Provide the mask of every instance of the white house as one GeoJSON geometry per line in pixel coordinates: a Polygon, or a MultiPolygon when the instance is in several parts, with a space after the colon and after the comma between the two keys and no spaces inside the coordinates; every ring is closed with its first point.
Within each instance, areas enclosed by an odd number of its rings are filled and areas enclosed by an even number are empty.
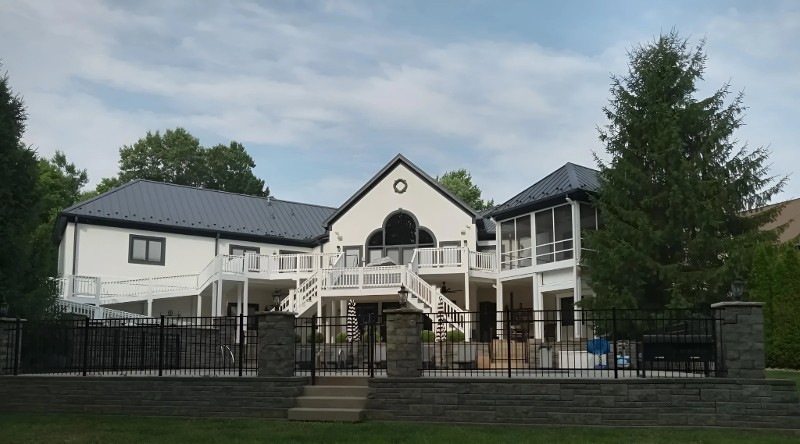
{"type": "Polygon", "coordinates": [[[410,290],[409,303],[433,316],[442,316],[470,340],[487,340],[496,334],[498,309],[551,310],[559,314],[552,323],[538,322],[529,336],[540,339],[582,336],[575,328],[573,306],[590,292],[580,273],[581,232],[598,227],[597,213],[586,202],[597,186],[596,171],[568,163],[486,214],[478,214],[403,156],[399,154],[338,208],[241,195],[143,180],[134,181],[62,211],[55,228],[59,244],[59,286],[63,305],[97,316],[220,316],[274,309],[291,310],[302,316],[343,316],[347,300],[354,299],[361,316],[397,307],[400,285],[410,290]]]}

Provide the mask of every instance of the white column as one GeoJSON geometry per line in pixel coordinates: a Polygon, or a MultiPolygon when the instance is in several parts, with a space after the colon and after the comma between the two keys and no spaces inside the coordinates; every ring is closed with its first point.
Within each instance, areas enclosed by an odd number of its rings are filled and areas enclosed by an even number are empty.
{"type": "Polygon", "coordinates": [[[543,300],[543,296],[540,290],[539,282],[541,278],[539,273],[534,273],[532,280],[533,308],[534,310],[534,339],[544,340],[544,315],[543,311],[544,307],[543,300]]]}
{"type": "Polygon", "coordinates": [[[464,290],[465,304],[464,308],[467,313],[464,317],[465,323],[465,339],[468,343],[472,338],[473,322],[472,324],[471,314],[469,314],[471,306],[471,296],[469,276],[468,270],[465,274],[464,285],[464,290]]]}
{"type": "Polygon", "coordinates": [[[224,316],[223,308],[224,290],[223,281],[220,273],[217,283],[218,288],[217,293],[218,297],[217,302],[218,306],[217,311],[218,309],[218,316],[224,316]]]}
{"type": "Polygon", "coordinates": [[[198,317],[202,316],[202,296],[198,294],[196,297],[196,312],[195,316],[198,317]]]}
{"type": "MultiPolygon", "coordinates": [[[[245,279],[241,286],[243,286],[242,295],[243,302],[242,303],[242,311],[239,312],[244,314],[247,317],[249,313],[248,305],[249,301],[249,279],[245,279]]],[[[245,322],[244,329],[245,331],[247,328],[247,322],[245,322]]]]}
{"type": "Polygon", "coordinates": [[[211,316],[219,316],[218,305],[219,305],[218,300],[219,296],[217,289],[217,282],[211,282],[211,316]]]}
{"type": "Polygon", "coordinates": [[[152,299],[148,299],[147,301],[146,299],[146,316],[150,318],[152,317],[152,305],[153,301],[152,299]]]}
{"type": "Polygon", "coordinates": [[[574,326],[573,328],[575,337],[580,338],[584,337],[584,328],[581,313],[578,305],[582,298],[581,283],[581,279],[579,275],[579,269],[582,253],[581,248],[580,215],[580,209],[579,202],[568,199],[571,206],[572,223],[574,256],[573,275],[573,294],[576,310],[574,313],[574,326]]]}
{"type": "Polygon", "coordinates": [[[237,283],[238,290],[237,293],[237,314],[242,313],[243,313],[242,309],[243,295],[243,283],[239,282],[241,283],[237,283]]]}
{"type": "Polygon", "coordinates": [[[496,330],[496,334],[498,338],[503,338],[503,315],[502,313],[504,309],[503,304],[503,283],[498,280],[496,286],[496,307],[497,315],[496,330]]]}
{"type": "MultiPolygon", "coordinates": [[[[336,303],[336,301],[330,301],[328,305],[329,316],[333,317],[340,316],[337,309],[339,304],[336,303]]],[[[325,327],[325,335],[326,339],[330,338],[331,340],[335,342],[335,336],[336,332],[332,330],[331,323],[327,323],[325,327]]],[[[325,307],[322,308],[325,309],[325,307]]]]}

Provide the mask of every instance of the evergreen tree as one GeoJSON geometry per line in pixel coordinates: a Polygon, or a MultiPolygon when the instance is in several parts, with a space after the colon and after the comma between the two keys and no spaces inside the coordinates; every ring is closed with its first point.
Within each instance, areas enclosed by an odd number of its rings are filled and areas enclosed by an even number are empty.
{"type": "Polygon", "coordinates": [[[0,243],[3,247],[3,252],[0,256],[0,299],[8,303],[10,315],[32,318],[42,317],[52,303],[55,294],[44,269],[37,267],[31,259],[33,255],[33,232],[37,224],[41,209],[41,191],[38,185],[38,165],[35,153],[23,144],[22,137],[25,129],[26,113],[23,100],[11,91],[8,75],[3,75],[0,79],[0,243]]]}
{"type": "Polygon", "coordinates": [[[774,349],[774,309],[773,298],[776,289],[775,284],[775,271],[777,255],[781,252],[780,248],[772,245],[764,245],[757,249],[749,277],[748,282],[748,298],[753,301],[765,303],[763,314],[764,319],[765,354],[768,367],[775,362],[774,349]]]}
{"type": "Polygon", "coordinates": [[[763,147],[750,151],[746,146],[738,147],[733,132],[742,125],[743,102],[741,93],[732,97],[727,83],[709,97],[696,98],[698,83],[703,77],[706,60],[702,42],[694,49],[674,31],[631,51],[628,75],[612,77],[611,98],[603,111],[610,122],[598,132],[611,160],[607,163],[597,159],[600,172],[597,205],[603,218],[604,229],[587,234],[585,262],[596,297],[587,299],[587,305],[650,308],[705,306],[709,303],[723,299],[734,277],[749,268],[756,244],[775,242],[777,230],[763,231],[759,228],[776,218],[781,206],[751,215],[743,215],[742,211],[764,206],[785,185],[786,178],[776,180],[768,174],[768,153],[763,147]]]}
{"type": "Polygon", "coordinates": [[[771,300],[772,310],[771,340],[769,342],[770,365],[780,368],[800,368],[800,259],[798,253],[791,248],[783,247],[774,269],[774,295],[771,300]]]}

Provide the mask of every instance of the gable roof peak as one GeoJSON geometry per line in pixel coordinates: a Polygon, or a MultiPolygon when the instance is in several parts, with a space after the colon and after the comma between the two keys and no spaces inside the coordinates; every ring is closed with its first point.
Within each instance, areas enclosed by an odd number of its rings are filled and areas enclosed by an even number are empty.
{"type": "Polygon", "coordinates": [[[441,185],[438,181],[429,175],[402,154],[398,153],[380,170],[334,212],[324,223],[325,228],[329,229],[331,225],[342,215],[354,205],[375,186],[401,163],[405,165],[410,171],[472,217],[474,221],[480,218],[477,212],[448,190],[441,185]]]}

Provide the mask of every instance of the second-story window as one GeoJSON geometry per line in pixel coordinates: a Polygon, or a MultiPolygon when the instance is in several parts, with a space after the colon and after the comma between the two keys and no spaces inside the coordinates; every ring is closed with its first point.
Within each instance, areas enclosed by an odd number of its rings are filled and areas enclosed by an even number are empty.
{"type": "Polygon", "coordinates": [[[161,237],[154,237],[134,235],[130,235],[129,242],[129,263],[160,265],[165,265],[165,238],[161,237]]]}
{"type": "Polygon", "coordinates": [[[568,204],[541,211],[535,213],[536,264],[541,264],[570,259],[573,257],[572,211],[571,205],[568,204]]]}
{"type": "Polygon", "coordinates": [[[531,219],[529,215],[526,215],[502,222],[500,226],[501,252],[501,265],[504,270],[531,266],[531,219]]]}

